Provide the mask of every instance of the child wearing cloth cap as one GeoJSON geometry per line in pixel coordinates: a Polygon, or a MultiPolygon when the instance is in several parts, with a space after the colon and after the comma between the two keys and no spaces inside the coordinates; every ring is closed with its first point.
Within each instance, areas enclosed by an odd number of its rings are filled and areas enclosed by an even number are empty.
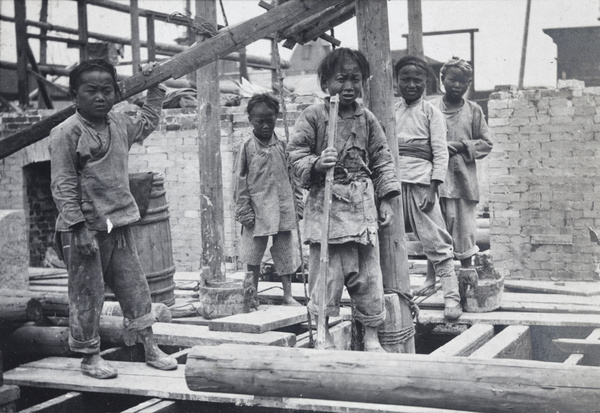
{"type": "Polygon", "coordinates": [[[405,218],[412,228],[414,233],[423,245],[424,252],[433,265],[436,276],[440,278],[443,291],[445,308],[444,314],[447,319],[452,320],[459,318],[462,313],[457,277],[454,270],[452,238],[445,228],[445,224],[438,201],[438,188],[445,179],[449,156],[446,141],[446,127],[444,118],[440,111],[421,97],[426,87],[429,68],[426,62],[418,57],[409,55],[399,59],[394,68],[394,73],[397,79],[397,85],[402,97],[395,107],[396,132],[399,148],[399,172],[402,185],[402,192],[405,218]]]}
{"type": "Polygon", "coordinates": [[[477,104],[463,98],[472,80],[472,68],[465,60],[454,58],[442,65],[441,76],[446,94],[430,102],[443,113],[447,126],[447,144],[450,157],[445,181],[440,187],[440,204],[447,228],[453,239],[455,257],[461,261],[461,266],[467,268],[472,266],[472,258],[479,250],[475,242],[476,224],[476,209],[479,199],[479,194],[476,165],[476,160],[484,158],[492,151],[493,144],[490,139],[490,131],[484,117],[481,107],[477,104]]]}

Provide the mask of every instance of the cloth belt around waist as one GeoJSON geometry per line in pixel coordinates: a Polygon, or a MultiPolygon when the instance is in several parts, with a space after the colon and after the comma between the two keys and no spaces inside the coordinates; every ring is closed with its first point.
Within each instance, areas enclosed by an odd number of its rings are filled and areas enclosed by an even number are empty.
{"type": "Polygon", "coordinates": [[[430,144],[404,143],[399,143],[398,146],[399,156],[404,156],[417,158],[433,162],[433,152],[430,144]]]}

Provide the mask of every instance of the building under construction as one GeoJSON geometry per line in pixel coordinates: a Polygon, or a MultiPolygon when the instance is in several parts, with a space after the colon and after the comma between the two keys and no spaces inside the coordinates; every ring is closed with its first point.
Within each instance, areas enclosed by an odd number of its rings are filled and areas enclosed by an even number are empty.
{"type": "MultiPolygon", "coordinates": [[[[144,8],[144,1],[116,2],[108,0],[76,1],[78,29],[54,25],[47,19],[28,19],[29,2],[14,0],[14,16],[3,7],[0,21],[16,30],[17,63],[0,62],[2,77],[0,148],[0,412],[178,412],[225,411],[410,412],[457,411],[490,412],[521,411],[596,412],[600,400],[600,87],[560,75],[556,89],[499,86],[485,97],[486,117],[493,133],[494,149],[480,167],[481,198],[477,221],[478,266],[493,276],[481,279],[465,302],[466,313],[450,324],[444,317],[444,300],[439,287],[426,296],[412,297],[425,281],[428,266],[421,243],[404,228],[401,205],[395,205],[395,222],[379,233],[387,319],[378,336],[387,353],[362,352],[363,327],[354,320],[352,300],[344,291],[340,316],[328,319],[335,350],[314,349],[315,326],[305,307],[283,306],[281,284],[273,282],[273,265],[268,259],[262,264],[258,309],[252,309],[248,277],[239,261],[240,224],[234,221],[232,170],[237,147],[252,130],[245,109],[250,94],[267,89],[280,96],[284,109],[274,129],[284,138],[303,109],[322,98],[316,93],[295,93],[286,76],[315,76],[294,63],[341,45],[334,28],[354,18],[360,46],[371,64],[372,76],[362,99],[388,132],[395,130],[392,53],[389,40],[388,3],[384,0],[298,0],[259,2],[264,12],[237,25],[217,25],[217,14],[226,3],[215,0],[188,1],[188,12],[168,14],[144,8]],[[138,98],[151,86],[162,82],[172,91],[172,106],[164,106],[158,128],[141,144],[130,149],[129,173],[152,173],[152,186],[147,215],[135,225],[137,250],[151,291],[155,341],[179,362],[177,371],[159,371],[144,365],[144,347],[123,328],[123,313],[108,289],[100,323],[101,356],[118,367],[119,377],[104,381],[81,375],[78,356],[69,349],[69,304],[66,268],[53,249],[54,224],[58,214],[50,189],[49,131],[76,112],[60,80],[72,68],[50,65],[42,52],[36,55],[28,43],[33,37],[43,44],[60,41],[78,49],[82,61],[98,56],[118,63],[120,50],[130,46],[134,69],[150,60],[159,62],[148,76],[136,71],[118,79],[123,99],[113,109],[135,116],[138,98]],[[131,37],[88,31],[88,20],[101,8],[131,15],[131,37]],[[154,29],[156,23],[176,25],[186,35],[167,44],[154,29]],[[267,39],[271,47],[269,59],[245,53],[247,45],[267,39]],[[288,61],[281,59],[279,47],[306,49],[288,61]],[[148,33],[139,35],[142,19],[148,33]]],[[[422,33],[420,0],[408,0],[408,53],[424,56],[422,36],[448,33],[422,33]]],[[[304,264],[291,284],[294,299],[307,305],[304,264]]],[[[474,37],[478,29],[456,31],[469,34],[474,64],[474,37]]],[[[398,158],[396,137],[387,136],[393,155],[398,158]]],[[[599,77],[587,64],[585,81],[599,77]]],[[[563,73],[579,73],[560,63],[563,73]]],[[[479,99],[482,93],[472,90],[470,96],[479,99]]]]}

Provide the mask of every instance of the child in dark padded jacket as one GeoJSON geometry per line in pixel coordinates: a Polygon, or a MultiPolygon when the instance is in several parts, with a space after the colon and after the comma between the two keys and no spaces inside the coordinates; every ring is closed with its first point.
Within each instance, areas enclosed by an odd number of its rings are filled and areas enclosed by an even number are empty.
{"type": "MultiPolygon", "coordinates": [[[[318,68],[318,77],[322,90],[331,96],[339,95],[339,109],[334,148],[327,148],[329,111],[329,102],[315,104],[305,109],[297,120],[288,147],[288,152],[295,174],[309,191],[305,209],[305,240],[310,246],[309,275],[309,311],[316,316],[318,312],[317,300],[323,292],[317,291],[320,274],[320,247],[323,228],[324,178],[328,169],[334,168],[329,235],[329,262],[325,317],[338,315],[341,296],[345,284],[356,307],[356,317],[365,327],[364,351],[383,351],[377,336],[378,327],[384,322],[383,284],[379,258],[378,227],[388,225],[393,213],[389,200],[400,194],[400,185],[396,178],[395,166],[383,130],[375,116],[356,102],[369,75],[369,65],[363,53],[346,48],[337,48],[324,58],[318,68]]],[[[325,334],[327,347],[334,346],[327,328],[325,334]]]]}

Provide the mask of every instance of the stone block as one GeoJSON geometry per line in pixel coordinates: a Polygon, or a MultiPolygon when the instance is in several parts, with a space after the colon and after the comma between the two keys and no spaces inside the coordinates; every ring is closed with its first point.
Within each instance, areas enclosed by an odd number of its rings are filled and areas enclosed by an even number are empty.
{"type": "Polygon", "coordinates": [[[585,88],[585,82],[583,81],[578,80],[574,79],[559,79],[557,83],[557,88],[560,89],[570,89],[574,90],[583,89],[585,88]]]}
{"type": "Polygon", "coordinates": [[[25,213],[23,210],[0,210],[0,284],[3,288],[24,289],[29,289],[29,276],[28,272],[29,262],[29,254],[25,213]]]}

